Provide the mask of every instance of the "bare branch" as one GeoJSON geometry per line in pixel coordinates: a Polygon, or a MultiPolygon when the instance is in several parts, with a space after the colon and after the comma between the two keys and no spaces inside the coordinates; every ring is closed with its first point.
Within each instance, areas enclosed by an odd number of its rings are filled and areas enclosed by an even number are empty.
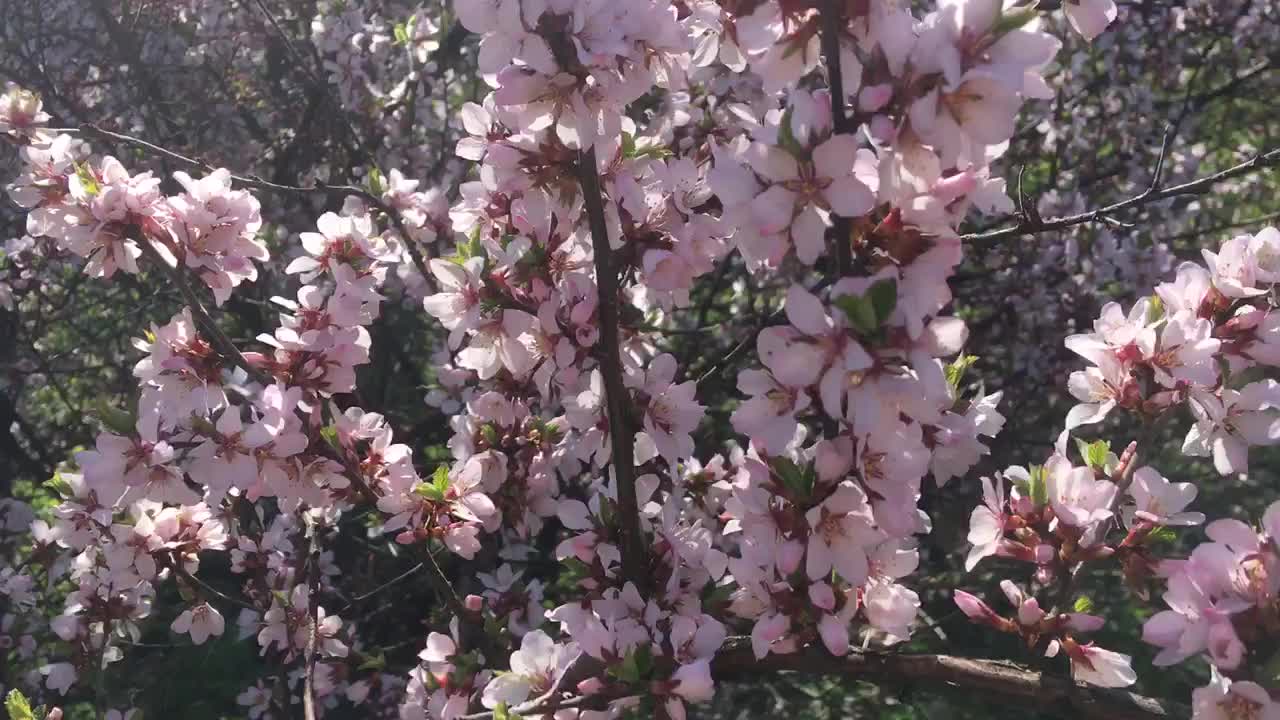
{"type": "Polygon", "coordinates": [[[316,522],[309,520],[306,525],[309,536],[309,550],[306,563],[308,588],[308,632],[305,649],[303,707],[305,720],[316,720],[314,678],[317,655],[318,615],[321,572],[319,538],[320,529],[316,522]]]}
{"type": "Polygon", "coordinates": [[[262,609],[253,604],[226,594],[214,588],[185,569],[181,563],[175,563],[172,568],[180,578],[200,588],[207,593],[223,601],[241,608],[252,610],[259,613],[262,609]]]}
{"type": "MultiPolygon", "coordinates": [[[[1280,147],[1259,154],[1245,162],[1201,179],[1158,190],[1158,177],[1143,193],[1105,207],[1069,216],[1037,222],[1024,218],[1016,226],[980,233],[961,235],[962,241],[984,243],[1052,231],[1092,222],[1107,222],[1112,214],[1125,210],[1138,208],[1163,200],[1179,196],[1204,194],[1223,181],[1280,165],[1280,147]]],[[[1163,162],[1157,170],[1162,170],[1163,162]]]]}
{"type": "Polygon", "coordinates": [[[356,596],[351,599],[343,609],[337,613],[341,615],[358,603],[370,598],[378,594],[392,586],[408,578],[424,569],[426,563],[420,562],[414,566],[393,578],[383,583],[371,590],[356,596]]]}

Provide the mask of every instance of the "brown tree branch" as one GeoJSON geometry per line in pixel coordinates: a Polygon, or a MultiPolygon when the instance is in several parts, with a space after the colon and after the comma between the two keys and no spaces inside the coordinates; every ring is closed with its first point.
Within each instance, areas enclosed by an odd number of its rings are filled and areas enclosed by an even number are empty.
{"type": "MultiPolygon", "coordinates": [[[[847,24],[843,13],[846,0],[825,0],[821,12],[821,50],[827,70],[834,134],[852,134],[857,132],[857,125],[846,113],[840,52],[840,36],[847,24]]],[[[833,214],[833,226],[832,236],[835,241],[836,263],[836,278],[843,277],[849,274],[852,268],[851,224],[850,219],[833,214]]]]}
{"type": "Polygon", "coordinates": [[[294,44],[289,35],[271,11],[262,0],[255,0],[257,7],[272,27],[299,68],[311,83],[315,92],[329,104],[337,116],[346,135],[348,151],[355,160],[363,165],[371,165],[371,158],[362,143],[356,128],[352,123],[348,112],[334,92],[326,79],[318,75],[294,44]]]}
{"type": "Polygon", "coordinates": [[[615,476],[623,578],[635,581],[639,587],[645,587],[644,565],[638,506],[635,489],[634,448],[634,433],[630,411],[631,397],[624,384],[620,350],[618,307],[619,297],[618,269],[614,266],[597,169],[597,160],[594,148],[579,152],[576,167],[591,233],[596,277],[600,331],[597,356],[604,382],[611,449],[611,463],[615,476]]]}
{"type": "Polygon", "coordinates": [[[1190,718],[1190,712],[1185,706],[1139,695],[1127,691],[1098,688],[1029,670],[1010,662],[931,654],[874,653],[855,650],[843,658],[836,658],[820,649],[811,648],[789,655],[772,654],[756,661],[747,638],[732,638],[713,661],[713,673],[721,681],[741,680],[788,671],[812,675],[838,676],[878,683],[908,683],[928,687],[961,691],[968,697],[981,696],[1071,720],[1086,718],[1101,720],[1157,720],[1190,718]]]}
{"type": "Polygon", "coordinates": [[[185,569],[181,563],[174,563],[172,567],[176,575],[185,581],[200,588],[205,592],[229,604],[256,612],[261,612],[262,608],[248,602],[229,595],[211,586],[185,569]]]}
{"type": "Polygon", "coordinates": [[[222,356],[227,360],[243,368],[249,376],[264,386],[274,384],[274,378],[260,369],[250,364],[237,347],[216,323],[188,282],[180,260],[177,267],[171,266],[147,238],[142,237],[140,232],[136,232],[133,238],[142,250],[167,276],[180,291],[187,306],[192,312],[194,320],[222,356]]]}
{"type": "Polygon", "coordinates": [[[303,706],[305,720],[316,720],[314,679],[318,645],[318,615],[321,577],[319,535],[321,530],[315,521],[308,520],[306,525],[309,536],[309,544],[306,562],[308,590],[308,631],[305,648],[303,706]]]}
{"type": "MultiPolygon", "coordinates": [[[[843,658],[833,657],[821,647],[807,647],[796,653],[755,659],[749,638],[730,638],[712,661],[713,677],[720,683],[749,682],[787,672],[810,676],[840,677],[883,685],[912,685],[935,690],[961,692],[968,698],[976,697],[1069,720],[1185,720],[1191,717],[1188,707],[1120,690],[1094,687],[1033,671],[1007,661],[934,654],[879,653],[854,650],[843,658]]],[[[602,708],[611,700],[643,693],[638,688],[612,687],[599,695],[556,697],[600,670],[599,662],[581,655],[557,680],[550,691],[510,709],[511,717],[541,717],[562,708],[602,708]]],[[[493,712],[480,712],[464,716],[461,720],[491,720],[493,712]]]]}
{"type": "Polygon", "coordinates": [[[1163,189],[1158,188],[1158,179],[1143,193],[1095,210],[1049,220],[1037,220],[1024,217],[1016,226],[986,232],[961,235],[962,241],[984,243],[1052,231],[1092,222],[1114,222],[1113,214],[1125,210],[1139,208],[1155,202],[1179,196],[1204,194],[1223,181],[1280,165],[1280,148],[1273,148],[1235,166],[1203,178],[1163,189]]]}

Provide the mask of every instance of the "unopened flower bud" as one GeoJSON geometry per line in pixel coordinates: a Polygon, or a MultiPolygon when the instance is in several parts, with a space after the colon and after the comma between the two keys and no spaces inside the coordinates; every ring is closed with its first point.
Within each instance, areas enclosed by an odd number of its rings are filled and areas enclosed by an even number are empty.
{"type": "Polygon", "coordinates": [[[875,85],[870,85],[861,89],[858,96],[858,108],[864,112],[876,112],[885,106],[893,97],[893,85],[888,82],[875,85]]]}

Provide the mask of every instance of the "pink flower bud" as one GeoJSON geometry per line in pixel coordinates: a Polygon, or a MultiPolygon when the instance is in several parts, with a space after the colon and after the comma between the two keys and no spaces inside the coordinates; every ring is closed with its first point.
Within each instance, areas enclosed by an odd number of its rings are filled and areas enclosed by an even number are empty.
{"type": "Polygon", "coordinates": [[[1029,598],[1018,607],[1018,620],[1021,625],[1031,627],[1039,624],[1046,614],[1044,610],[1040,608],[1038,601],[1034,598],[1029,598]]]}
{"type": "Polygon", "coordinates": [[[481,611],[484,605],[484,598],[481,596],[472,594],[465,597],[464,604],[466,609],[472,612],[477,612],[481,611]]]}
{"type": "Polygon", "coordinates": [[[820,582],[809,586],[808,592],[810,600],[814,606],[824,610],[833,610],[835,606],[835,595],[830,585],[826,583],[820,582]]]}
{"type": "Polygon", "coordinates": [[[1051,563],[1056,555],[1056,551],[1053,546],[1046,544],[1040,544],[1035,549],[1035,563],[1043,565],[1051,563]]]}
{"type": "Polygon", "coordinates": [[[709,659],[702,659],[689,664],[680,666],[672,676],[672,680],[675,684],[674,693],[691,702],[708,702],[714,695],[714,684],[710,671],[709,659]]]}
{"type": "Polygon", "coordinates": [[[1080,613],[1069,613],[1064,616],[1066,621],[1066,626],[1070,629],[1076,632],[1092,632],[1101,629],[1105,624],[1105,619],[1099,616],[1080,613]]]}
{"type": "Polygon", "coordinates": [[[1266,312],[1262,310],[1245,311],[1226,322],[1222,328],[1223,333],[1236,333],[1251,330],[1257,327],[1266,316],[1266,312]]]}
{"type": "Polygon", "coordinates": [[[897,133],[897,129],[896,125],[892,119],[885,115],[875,115],[868,125],[868,129],[871,136],[878,142],[886,144],[891,144],[896,137],[897,133]]]}
{"type": "Polygon", "coordinates": [[[893,86],[889,83],[876,84],[863,87],[858,96],[858,108],[864,112],[876,112],[893,98],[893,86]]]}
{"type": "Polygon", "coordinates": [[[853,450],[850,438],[846,437],[841,437],[834,439],[826,439],[819,442],[815,449],[815,469],[820,480],[824,482],[835,482],[848,474],[853,465],[853,450]]]}
{"type": "Polygon", "coordinates": [[[969,593],[959,590],[955,590],[953,596],[956,604],[970,619],[981,622],[988,622],[993,618],[998,618],[995,612],[980,599],[969,593]]]}
{"type": "Polygon", "coordinates": [[[600,678],[592,677],[579,682],[576,687],[579,694],[584,695],[593,695],[599,693],[604,688],[604,683],[600,678]]]}
{"type": "Polygon", "coordinates": [[[793,540],[785,543],[778,549],[777,565],[779,572],[783,575],[788,575],[796,570],[799,566],[804,554],[804,545],[798,541],[793,540]]]}
{"type": "Polygon", "coordinates": [[[1209,655],[1214,665],[1225,670],[1232,670],[1239,667],[1245,651],[1245,647],[1230,622],[1216,622],[1211,627],[1208,637],[1208,647],[1209,655]]]}
{"type": "Polygon", "coordinates": [[[1033,577],[1036,583],[1043,585],[1047,585],[1052,581],[1056,574],[1053,568],[1048,565],[1041,565],[1037,567],[1033,577]]]}
{"type": "Polygon", "coordinates": [[[976,177],[971,171],[966,171],[944,178],[935,183],[932,190],[932,194],[945,202],[949,202],[972,193],[977,187],[978,182],[976,177]]]}

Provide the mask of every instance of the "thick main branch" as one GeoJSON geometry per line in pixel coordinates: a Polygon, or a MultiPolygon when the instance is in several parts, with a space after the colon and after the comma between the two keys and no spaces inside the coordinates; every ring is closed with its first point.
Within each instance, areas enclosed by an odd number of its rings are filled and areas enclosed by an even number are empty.
{"type": "MultiPolygon", "coordinates": [[[[1005,661],[930,654],[873,653],[854,650],[843,658],[833,657],[820,647],[809,647],[788,655],[771,654],[762,659],[754,658],[749,637],[730,638],[712,661],[712,674],[717,683],[745,682],[777,677],[778,672],[792,672],[800,675],[838,677],[886,686],[906,686],[963,693],[967,698],[978,698],[1012,708],[1036,711],[1041,716],[1051,716],[1073,720],[1186,720],[1191,717],[1188,707],[1120,690],[1099,688],[1076,683],[1065,677],[1048,676],[1005,661]]],[[[610,700],[635,694],[635,690],[617,686],[600,695],[559,697],[553,691],[512,709],[511,716],[535,718],[561,708],[588,707],[603,709],[610,700]]],[[[555,686],[567,691],[602,669],[596,661],[586,661],[569,668],[555,686]]],[[[465,715],[463,720],[493,720],[492,711],[465,715]]]]}
{"type": "Polygon", "coordinates": [[[747,639],[731,639],[713,661],[713,673],[717,680],[729,681],[790,671],[811,675],[838,676],[884,684],[905,684],[961,691],[972,697],[981,696],[999,702],[1073,720],[1084,718],[1103,720],[1157,720],[1190,718],[1190,711],[1184,706],[1119,690],[1104,689],[1076,683],[1065,677],[1048,676],[1005,661],[966,658],[946,655],[854,652],[840,659],[816,649],[789,655],[771,654],[757,661],[747,639]]]}
{"type": "Polygon", "coordinates": [[[635,488],[634,449],[634,433],[630,411],[630,395],[625,387],[621,362],[618,313],[619,287],[618,269],[614,265],[597,169],[596,151],[592,148],[580,152],[576,166],[591,234],[598,296],[597,310],[600,329],[597,347],[597,357],[603,378],[618,510],[617,514],[622,558],[622,577],[644,586],[642,544],[639,524],[639,512],[635,488]]]}
{"type": "MultiPolygon", "coordinates": [[[[856,124],[846,114],[843,74],[841,65],[840,38],[847,24],[844,15],[844,0],[825,0],[821,12],[821,50],[826,67],[831,103],[833,130],[835,134],[851,134],[857,131],[856,124]]],[[[852,271],[851,220],[833,214],[833,235],[835,243],[836,278],[847,276],[852,271]]]]}

